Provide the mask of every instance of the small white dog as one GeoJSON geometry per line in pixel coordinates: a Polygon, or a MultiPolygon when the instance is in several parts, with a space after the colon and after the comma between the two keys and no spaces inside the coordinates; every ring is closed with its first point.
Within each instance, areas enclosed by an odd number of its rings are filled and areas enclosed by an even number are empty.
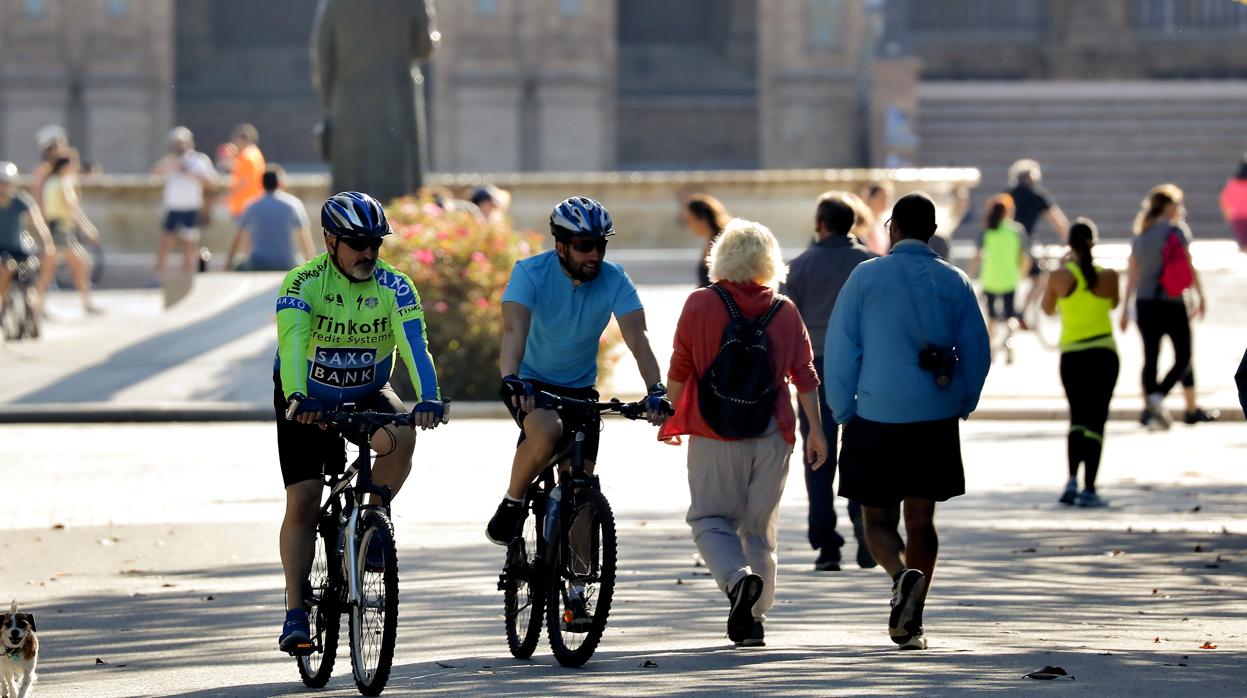
{"type": "Polygon", "coordinates": [[[29,698],[32,694],[32,687],[36,679],[36,668],[39,644],[35,632],[35,620],[31,613],[17,613],[17,601],[13,600],[9,614],[0,614],[0,646],[4,650],[0,657],[0,695],[4,698],[29,698]]]}

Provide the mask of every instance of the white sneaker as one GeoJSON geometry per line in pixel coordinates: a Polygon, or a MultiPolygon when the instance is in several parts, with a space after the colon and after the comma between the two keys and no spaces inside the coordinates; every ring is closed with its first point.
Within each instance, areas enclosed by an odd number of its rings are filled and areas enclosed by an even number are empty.
{"type": "Polygon", "coordinates": [[[909,638],[899,645],[900,649],[905,650],[925,650],[928,646],[923,630],[919,627],[919,631],[909,636],[909,638]]]}
{"type": "Polygon", "coordinates": [[[1168,411],[1164,406],[1164,397],[1158,393],[1154,393],[1147,396],[1146,400],[1147,408],[1152,417],[1148,423],[1148,428],[1155,431],[1170,430],[1172,423],[1172,418],[1168,411]]]}

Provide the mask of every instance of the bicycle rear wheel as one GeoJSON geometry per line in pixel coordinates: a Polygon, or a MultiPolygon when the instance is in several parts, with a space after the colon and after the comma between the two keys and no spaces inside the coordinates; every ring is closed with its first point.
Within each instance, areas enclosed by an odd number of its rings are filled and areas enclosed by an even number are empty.
{"type": "Polygon", "coordinates": [[[398,586],[397,559],[390,521],[384,512],[374,508],[367,508],[361,512],[358,527],[360,538],[357,558],[351,562],[359,572],[361,597],[360,604],[352,604],[350,610],[350,627],[353,676],[358,690],[364,695],[377,697],[384,689],[390,673],[395,644],[398,609],[398,586]],[[369,569],[366,562],[368,548],[373,539],[379,539],[383,558],[382,569],[369,569]]]}
{"type": "Polygon", "coordinates": [[[312,565],[305,591],[304,605],[308,612],[312,641],[318,649],[309,655],[296,657],[299,673],[305,685],[314,688],[326,686],[334,667],[339,636],[341,607],[339,598],[341,586],[341,568],[337,553],[337,525],[334,517],[328,516],[320,520],[312,565]]]}
{"type": "Polygon", "coordinates": [[[531,657],[539,641],[545,605],[545,566],[538,560],[537,553],[544,546],[539,509],[529,499],[522,535],[508,546],[506,565],[503,575],[505,625],[509,649],[514,657],[525,659],[531,657]]]}
{"type": "Polygon", "coordinates": [[[551,552],[549,563],[552,567],[547,598],[547,627],[552,651],[560,665],[573,667],[583,665],[591,657],[599,643],[606,627],[615,584],[617,543],[614,518],[607,500],[598,490],[588,490],[575,496],[577,500],[571,524],[551,552]]]}

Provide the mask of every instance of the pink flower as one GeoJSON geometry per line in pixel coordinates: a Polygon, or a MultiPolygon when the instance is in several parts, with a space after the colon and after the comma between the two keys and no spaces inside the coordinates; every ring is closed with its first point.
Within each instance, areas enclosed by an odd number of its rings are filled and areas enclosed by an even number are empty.
{"type": "Polygon", "coordinates": [[[435,256],[432,251],[425,249],[420,249],[415,251],[411,254],[411,258],[420,264],[427,265],[431,265],[435,260],[435,256]]]}
{"type": "Polygon", "coordinates": [[[433,308],[435,312],[440,313],[444,313],[450,308],[444,301],[439,301],[434,304],[433,308]]]}
{"type": "Polygon", "coordinates": [[[476,305],[481,308],[486,308],[490,306],[488,299],[484,298],[478,298],[476,301],[476,305]]]}
{"type": "Polygon", "coordinates": [[[487,262],[487,257],[483,252],[479,251],[474,251],[471,256],[472,263],[481,264],[487,262]]]}

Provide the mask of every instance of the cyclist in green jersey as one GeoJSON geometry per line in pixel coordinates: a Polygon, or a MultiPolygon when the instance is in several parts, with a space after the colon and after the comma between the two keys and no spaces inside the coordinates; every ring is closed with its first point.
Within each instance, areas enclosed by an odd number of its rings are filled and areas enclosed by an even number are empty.
{"type": "Polygon", "coordinates": [[[1069,480],[1059,501],[1063,504],[1090,507],[1106,506],[1107,502],[1097,495],[1096,484],[1110,402],[1119,372],[1119,360],[1113,333],[1111,312],[1120,301],[1118,273],[1095,266],[1092,253],[1097,237],[1095,225],[1089,218],[1078,218],[1068,232],[1072,260],[1051,275],[1042,303],[1042,310],[1050,316],[1059,311],[1062,321],[1060,374],[1069,405],[1071,423],[1067,443],[1069,480]],[[1078,492],[1077,475],[1080,464],[1083,468],[1084,488],[1078,492]]]}
{"type": "Polygon", "coordinates": [[[1003,194],[994,197],[988,203],[984,229],[978,241],[978,249],[970,267],[970,276],[978,276],[986,298],[989,339],[994,340],[999,323],[1017,323],[1018,314],[1015,308],[1015,294],[1022,278],[1029,268],[1030,260],[1023,237],[1024,233],[1014,220],[1014,203],[1010,196],[1003,194]]]}
{"type": "MultiPolygon", "coordinates": [[[[429,430],[447,421],[434,366],[427,346],[423,308],[410,278],[377,257],[383,238],[391,232],[381,204],[366,194],[345,191],[328,199],[320,212],[327,252],[288,272],[276,305],[279,345],[274,371],[279,455],[287,496],[280,541],[288,610],[279,645],[284,652],[309,641],[308,617],[303,605],[304,585],[311,564],[324,472],[343,469],[346,456],[341,436],[316,424],[322,414],[352,402],[359,408],[393,413],[407,409],[388,384],[396,349],[406,364],[419,401],[414,410],[415,426],[429,430]]],[[[416,439],[414,427],[391,427],[376,431],[371,442],[376,453],[373,480],[396,494],[409,474],[416,439]]],[[[381,550],[368,550],[369,564],[380,559],[381,550]]]]}

